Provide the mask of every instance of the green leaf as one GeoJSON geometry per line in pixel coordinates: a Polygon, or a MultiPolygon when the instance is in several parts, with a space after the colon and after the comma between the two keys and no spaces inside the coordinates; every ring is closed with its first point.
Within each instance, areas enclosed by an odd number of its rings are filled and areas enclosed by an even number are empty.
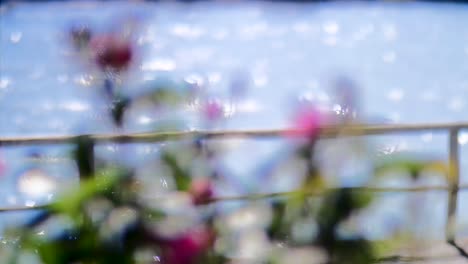
{"type": "Polygon", "coordinates": [[[336,190],[328,192],[325,196],[318,217],[319,226],[320,225],[329,229],[334,229],[341,222],[347,219],[352,213],[369,205],[372,199],[371,193],[361,192],[357,192],[347,188],[341,188],[336,190]]]}
{"type": "Polygon", "coordinates": [[[116,168],[109,168],[102,171],[100,176],[88,179],[81,181],[79,188],[59,199],[56,203],[52,204],[51,209],[55,211],[66,213],[70,215],[76,215],[80,212],[82,204],[89,199],[104,193],[108,191],[118,182],[127,175],[122,169],[116,168]]]}
{"type": "Polygon", "coordinates": [[[175,156],[172,154],[168,152],[164,152],[162,155],[162,161],[169,166],[169,167],[172,171],[176,185],[177,189],[183,191],[185,191],[189,189],[191,181],[190,175],[180,166],[175,156]]]}
{"type": "Polygon", "coordinates": [[[331,253],[331,263],[342,263],[359,264],[374,263],[375,256],[371,242],[365,239],[361,238],[354,238],[356,239],[338,240],[333,246],[333,247],[329,253],[331,253]]]}
{"type": "Polygon", "coordinates": [[[284,238],[286,234],[285,222],[286,205],[286,201],[274,201],[272,205],[273,213],[273,215],[271,223],[267,230],[268,237],[271,239],[284,239],[284,238]]]}
{"type": "Polygon", "coordinates": [[[440,173],[445,176],[448,170],[447,166],[444,162],[437,160],[425,160],[397,157],[393,157],[383,161],[379,164],[374,167],[374,172],[376,176],[380,176],[384,175],[389,172],[401,170],[405,171],[409,173],[413,179],[417,179],[423,171],[430,171],[440,173]]]}
{"type": "Polygon", "coordinates": [[[160,78],[147,84],[147,91],[136,97],[135,100],[149,100],[157,105],[174,105],[179,103],[190,95],[190,90],[187,83],[181,82],[176,82],[172,80],[164,78],[160,78]]]}
{"type": "Polygon", "coordinates": [[[161,103],[172,105],[179,103],[184,97],[180,94],[177,92],[167,88],[160,88],[150,94],[152,101],[157,104],[163,104],[161,103]]]}

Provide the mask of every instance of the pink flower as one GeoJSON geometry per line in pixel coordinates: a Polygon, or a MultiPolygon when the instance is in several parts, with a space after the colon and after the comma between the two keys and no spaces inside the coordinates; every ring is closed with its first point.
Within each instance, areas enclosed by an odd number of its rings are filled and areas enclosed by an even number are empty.
{"type": "Polygon", "coordinates": [[[203,112],[204,117],[209,121],[215,121],[219,119],[223,116],[224,112],[222,104],[216,101],[209,101],[204,105],[202,110],[203,112]]]}
{"type": "Polygon", "coordinates": [[[314,107],[309,106],[305,107],[299,109],[294,115],[292,119],[292,128],[286,132],[286,136],[303,136],[307,137],[311,139],[315,139],[319,135],[320,131],[320,127],[324,122],[324,115],[318,110],[314,107]]]}
{"type": "Polygon", "coordinates": [[[192,264],[197,263],[197,258],[199,257],[208,249],[213,245],[215,237],[214,231],[205,227],[198,227],[193,229],[179,237],[171,240],[166,243],[163,247],[163,263],[172,264],[192,264]]]}
{"type": "Polygon", "coordinates": [[[199,179],[194,179],[191,183],[189,190],[189,194],[191,195],[193,203],[196,205],[200,205],[207,204],[213,196],[213,189],[212,184],[210,180],[206,178],[201,178],[199,179]]]}
{"type": "Polygon", "coordinates": [[[130,42],[122,38],[116,36],[110,35],[101,35],[95,37],[91,39],[90,46],[91,51],[94,59],[97,65],[102,69],[110,69],[116,71],[120,71],[128,67],[132,59],[133,55],[133,51],[132,46],[130,42]]]}

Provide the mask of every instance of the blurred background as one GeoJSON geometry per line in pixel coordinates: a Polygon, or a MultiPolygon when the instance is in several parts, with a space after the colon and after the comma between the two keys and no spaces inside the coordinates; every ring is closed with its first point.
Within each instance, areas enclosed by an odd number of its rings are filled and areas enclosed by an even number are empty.
{"type": "MultiPolygon", "coordinates": [[[[152,132],[175,122],[179,130],[188,131],[201,129],[230,130],[283,129],[290,124],[291,109],[304,104],[312,104],[335,118],[346,116],[365,124],[398,124],[456,122],[468,122],[468,29],[467,25],[468,5],[458,1],[141,1],[0,1],[0,137],[152,132]],[[138,96],[152,84],[162,82],[182,82],[198,92],[196,100],[179,107],[162,109],[144,103],[131,106],[124,115],[121,126],[115,126],[100,89],[102,81],[97,73],[101,65],[91,65],[88,54],[83,55],[70,38],[70,32],[82,32],[90,28],[93,36],[122,33],[132,46],[132,61],[113,78],[123,96],[138,96]]],[[[61,189],[78,184],[78,172],[69,154],[73,146],[65,144],[50,146],[0,146],[0,207],[34,206],[54,201],[61,189]]],[[[447,194],[443,192],[379,194],[357,228],[369,239],[378,240],[389,238],[397,229],[419,239],[444,240],[447,209],[447,194]]],[[[359,186],[368,181],[373,158],[396,154],[407,154],[417,157],[446,160],[448,156],[447,134],[443,131],[366,137],[367,153],[363,156],[343,147],[344,141],[322,143],[323,167],[339,186],[359,186]],[[333,161],[337,156],[346,160],[337,170],[333,161]]],[[[284,139],[246,139],[224,142],[220,163],[229,181],[245,187],[236,188],[229,184],[216,187],[216,194],[227,196],[292,190],[297,182],[296,178],[281,179],[273,177],[263,185],[258,168],[276,152],[279,158],[270,162],[278,162],[290,144],[284,139]]],[[[96,156],[110,163],[123,164],[143,173],[148,170],[148,161],[159,155],[162,143],[106,144],[96,146],[96,156]]],[[[445,178],[430,172],[414,182],[405,172],[396,171],[378,183],[382,186],[395,187],[445,185],[445,178]]],[[[456,236],[468,236],[468,192],[459,191],[456,236]]],[[[461,184],[468,184],[468,130],[459,133],[461,172],[461,184]]],[[[0,237],[6,228],[31,217],[31,212],[1,212],[0,217],[0,237]]],[[[298,170],[293,164],[283,170],[298,170]]]]}

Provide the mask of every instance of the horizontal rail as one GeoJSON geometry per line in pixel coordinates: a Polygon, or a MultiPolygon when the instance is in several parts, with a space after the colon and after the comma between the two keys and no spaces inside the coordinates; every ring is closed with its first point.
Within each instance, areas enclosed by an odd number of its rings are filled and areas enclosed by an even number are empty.
{"type": "MultiPolygon", "coordinates": [[[[284,192],[263,193],[233,196],[227,196],[217,197],[210,200],[209,203],[215,203],[233,201],[237,201],[260,200],[264,199],[297,196],[302,195],[311,196],[318,196],[322,195],[326,192],[341,189],[345,189],[355,191],[377,193],[413,193],[435,191],[451,191],[450,186],[431,186],[409,187],[381,187],[359,186],[354,187],[328,188],[318,191],[306,191],[302,189],[284,192]]],[[[47,209],[48,204],[43,204],[45,205],[13,207],[6,207],[0,208],[0,212],[19,211],[23,211],[47,209]]],[[[468,190],[468,184],[463,184],[458,187],[458,190],[468,190]]]]}
{"type": "MultiPolygon", "coordinates": [[[[397,188],[355,187],[346,187],[351,190],[377,192],[408,192],[439,191],[447,191],[449,195],[448,204],[448,213],[446,227],[446,239],[450,242],[455,242],[455,222],[457,206],[458,191],[468,189],[468,185],[459,185],[459,159],[458,142],[459,130],[468,129],[468,122],[455,122],[454,123],[398,124],[368,125],[363,124],[326,126],[320,128],[319,138],[332,138],[342,136],[355,136],[376,135],[406,132],[439,131],[449,132],[449,165],[450,169],[448,186],[397,188]]],[[[260,138],[283,137],[289,135],[292,129],[274,129],[272,130],[251,130],[205,131],[201,130],[143,133],[119,134],[62,135],[23,137],[0,137],[0,146],[12,145],[43,144],[58,144],[71,143],[83,136],[88,137],[95,142],[117,142],[121,143],[152,142],[199,138],[207,139],[212,138],[260,138]]],[[[292,192],[278,193],[256,194],[243,196],[223,197],[214,198],[210,203],[234,200],[253,200],[295,195],[319,195],[323,193],[313,193],[297,190],[292,192]]],[[[0,212],[36,210],[49,208],[47,204],[30,207],[0,208],[0,212]]]]}
{"type": "MultiPolygon", "coordinates": [[[[87,136],[97,142],[108,141],[112,141],[124,143],[133,142],[157,142],[190,138],[230,138],[243,137],[260,138],[267,137],[284,137],[287,131],[292,131],[289,129],[272,129],[270,130],[247,130],[209,131],[199,130],[183,131],[161,132],[122,134],[101,134],[79,135],[64,135],[42,136],[20,137],[0,137],[0,145],[16,145],[39,144],[59,144],[72,142],[82,136],[87,136]]],[[[443,130],[441,131],[468,129],[468,122],[458,122],[454,123],[418,124],[395,124],[373,125],[326,126],[321,128],[320,138],[330,138],[340,136],[375,135],[401,132],[434,131],[443,130]]]]}

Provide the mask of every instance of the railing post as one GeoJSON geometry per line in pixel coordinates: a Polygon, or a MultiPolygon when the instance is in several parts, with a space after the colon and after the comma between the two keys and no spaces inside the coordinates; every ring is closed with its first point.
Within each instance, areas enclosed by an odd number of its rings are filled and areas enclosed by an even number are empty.
{"type": "Polygon", "coordinates": [[[454,128],[450,130],[449,137],[449,161],[448,182],[449,186],[448,201],[448,213],[446,225],[446,240],[451,243],[455,243],[456,222],[456,218],[457,202],[459,186],[459,173],[460,169],[459,160],[459,147],[458,140],[459,128],[454,128]]]}

